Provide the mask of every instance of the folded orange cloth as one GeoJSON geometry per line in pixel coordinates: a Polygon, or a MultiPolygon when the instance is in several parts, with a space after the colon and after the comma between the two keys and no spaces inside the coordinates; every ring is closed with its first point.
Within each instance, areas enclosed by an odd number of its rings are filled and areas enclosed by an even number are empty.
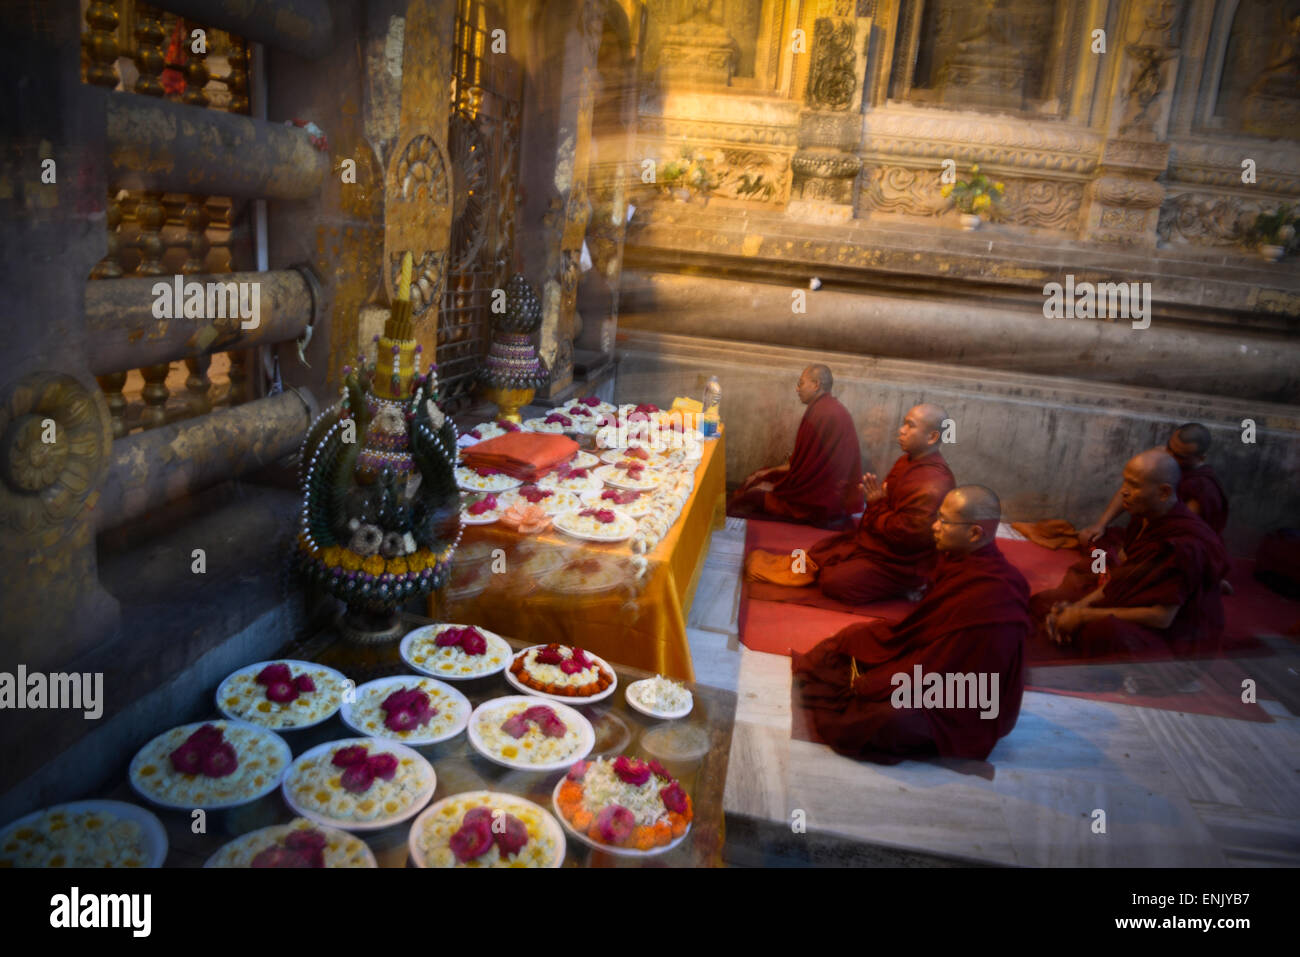
{"type": "Polygon", "coordinates": [[[570,458],[579,451],[578,443],[565,436],[521,431],[507,434],[477,443],[461,452],[462,464],[472,468],[495,468],[513,477],[528,480],[539,478],[570,458]]]}
{"type": "Polygon", "coordinates": [[[1029,523],[1022,522],[1010,524],[1012,528],[1034,543],[1052,549],[1069,549],[1079,547],[1078,532],[1071,523],[1065,520],[1055,519],[1029,523]]]}
{"type": "Polygon", "coordinates": [[[789,586],[807,586],[816,582],[817,564],[805,556],[800,560],[789,554],[765,551],[756,549],[747,556],[745,564],[745,576],[751,580],[789,586]],[[796,562],[803,571],[796,571],[796,562]]]}

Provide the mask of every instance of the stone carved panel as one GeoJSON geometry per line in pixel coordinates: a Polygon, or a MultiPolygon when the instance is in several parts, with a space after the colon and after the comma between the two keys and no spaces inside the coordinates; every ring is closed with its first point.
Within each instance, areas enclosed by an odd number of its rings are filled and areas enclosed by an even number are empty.
{"type": "Polygon", "coordinates": [[[1161,208],[1157,229],[1161,241],[1166,243],[1211,246],[1232,246],[1241,244],[1256,215],[1263,209],[1272,207],[1278,204],[1240,197],[1188,192],[1170,197],[1161,208]]]}
{"type": "Polygon", "coordinates": [[[874,167],[867,172],[861,193],[861,205],[864,210],[920,216],[939,216],[949,208],[949,201],[940,194],[940,170],[918,170],[899,167],[874,167]]]}
{"type": "Polygon", "coordinates": [[[856,57],[854,46],[855,30],[852,21],[821,18],[815,21],[812,63],[809,72],[806,94],[806,104],[810,109],[848,110],[852,103],[857,85],[855,73],[856,57]]]}
{"type": "Polygon", "coordinates": [[[384,271],[390,299],[395,300],[403,253],[412,252],[415,265],[411,293],[413,317],[420,318],[439,302],[445,277],[448,239],[452,217],[451,166],[444,148],[431,134],[422,132],[410,135],[402,147],[394,152],[387,179],[385,250],[387,267],[384,271]]]}
{"type": "MultiPolygon", "coordinates": [[[[999,213],[1000,221],[1018,225],[1072,232],[1077,226],[1083,195],[1084,184],[1077,181],[1007,179],[1005,195],[999,213]]],[[[953,207],[941,193],[940,170],[917,170],[898,167],[877,167],[868,171],[861,194],[861,205],[864,210],[928,217],[941,216],[953,207]]]]}
{"type": "Polygon", "coordinates": [[[790,158],[788,154],[725,147],[721,149],[723,161],[718,171],[718,184],[713,191],[713,195],[721,198],[769,204],[781,204],[787,200],[790,174],[790,158]]]}
{"type": "Polygon", "coordinates": [[[652,116],[642,116],[638,125],[638,133],[648,138],[658,138],[685,139],[692,142],[715,141],[766,146],[796,146],[798,141],[798,126],[773,126],[745,123],[698,120],[670,119],[652,116]]]}
{"type": "Polygon", "coordinates": [[[1007,180],[1001,215],[1002,220],[1015,224],[1071,232],[1077,229],[1080,209],[1082,204],[1084,183],[1071,181],[1032,180],[1007,180]]]}
{"type": "Polygon", "coordinates": [[[901,157],[933,159],[937,168],[941,159],[954,158],[961,164],[975,162],[1027,169],[1090,175],[1095,171],[1103,142],[1102,135],[1088,129],[1002,117],[963,115],[936,110],[899,109],[875,111],[864,117],[864,152],[869,156],[890,159],[901,157]]]}
{"type": "Polygon", "coordinates": [[[1244,141],[1239,137],[1225,140],[1178,139],[1171,142],[1168,176],[1170,180],[1189,184],[1237,187],[1242,185],[1242,159],[1248,157],[1256,163],[1256,186],[1261,191],[1300,196],[1300,172],[1294,161],[1295,150],[1294,146],[1258,141],[1244,141]]]}

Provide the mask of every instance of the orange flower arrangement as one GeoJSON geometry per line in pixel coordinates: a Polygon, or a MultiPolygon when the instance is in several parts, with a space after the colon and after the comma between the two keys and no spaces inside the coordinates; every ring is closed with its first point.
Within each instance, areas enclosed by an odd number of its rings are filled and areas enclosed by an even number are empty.
{"type": "Polygon", "coordinates": [[[685,834],[693,818],[693,804],[678,782],[669,775],[657,761],[645,762],[620,757],[611,762],[603,760],[577,763],[561,784],[556,797],[557,810],[573,828],[596,842],[647,852],[666,846],[685,834]],[[592,768],[597,768],[597,774],[607,774],[611,770],[630,788],[641,788],[648,783],[657,791],[664,811],[652,824],[637,824],[633,813],[616,803],[594,811],[584,802],[584,779],[592,768]]]}
{"type": "Polygon", "coordinates": [[[348,571],[359,571],[362,566],[362,557],[349,549],[343,549],[340,559],[340,563],[343,568],[348,571]]]}
{"type": "Polygon", "coordinates": [[[385,565],[385,559],[379,555],[377,554],[366,557],[362,563],[362,569],[368,574],[374,576],[378,576],[384,573],[385,565]]]}

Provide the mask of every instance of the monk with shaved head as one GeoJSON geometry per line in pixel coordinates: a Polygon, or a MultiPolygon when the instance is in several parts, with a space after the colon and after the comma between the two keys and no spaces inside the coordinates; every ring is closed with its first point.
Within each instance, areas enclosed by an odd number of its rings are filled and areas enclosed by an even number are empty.
{"type": "Polygon", "coordinates": [[[1033,595],[1031,608],[1048,638],[1059,645],[1071,646],[1087,656],[1162,653],[1182,654],[1216,649],[1225,624],[1219,584],[1229,566],[1222,542],[1214,530],[1177,498],[1182,472],[1176,459],[1163,449],[1151,449],[1136,456],[1126,464],[1120,493],[1122,506],[1131,516],[1117,559],[1106,563],[1093,583],[1082,585],[1069,575],[1060,588],[1033,595]]]}
{"type": "Polygon", "coordinates": [[[786,465],[760,470],[747,478],[734,495],[728,508],[728,514],[738,517],[771,519],[831,528],[848,526],[848,517],[862,508],[862,497],[858,487],[861,463],[858,439],[850,413],[831,393],[834,378],[826,365],[814,364],[804,370],[796,386],[796,393],[806,408],[796,436],[794,450],[786,465]]]}
{"type": "Polygon", "coordinates": [[[898,443],[904,454],[897,460],[882,483],[874,473],[863,475],[861,487],[868,505],[857,528],[820,540],[808,552],[808,557],[817,568],[817,583],[825,596],[851,604],[860,604],[905,594],[921,588],[929,576],[935,552],[931,528],[943,498],[957,484],[939,449],[946,412],[936,405],[922,404],[909,409],[898,432],[898,443]]]}
{"type": "Polygon", "coordinates": [[[987,488],[972,485],[955,488],[946,495],[929,532],[938,554],[933,587],[913,611],[897,625],[875,622],[850,625],[804,654],[791,656],[799,697],[820,737],[839,753],[886,763],[927,754],[983,760],[1016,723],[1022,698],[1025,644],[1032,625],[1027,606],[1029,588],[1022,574],[1004,558],[994,541],[1001,513],[997,496],[987,488]]]}
{"type": "MultiPolygon", "coordinates": [[[[1178,498],[1195,514],[1199,515],[1221,537],[1228,518],[1229,508],[1227,497],[1213,469],[1206,461],[1211,442],[1211,434],[1206,427],[1198,423],[1187,423],[1172,430],[1164,450],[1178,463],[1180,475],[1177,485],[1178,498]]],[[[1079,531],[1080,542],[1086,545],[1103,538],[1109,526],[1123,511],[1122,490],[1117,490],[1101,517],[1095,523],[1079,531]]]]}

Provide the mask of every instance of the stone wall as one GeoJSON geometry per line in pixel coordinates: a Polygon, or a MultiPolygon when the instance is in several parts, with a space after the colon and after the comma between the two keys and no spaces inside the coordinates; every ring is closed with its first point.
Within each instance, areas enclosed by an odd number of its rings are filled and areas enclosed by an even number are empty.
{"type": "MultiPolygon", "coordinates": [[[[709,373],[723,375],[731,482],[788,454],[800,410],[791,391],[798,371],[811,360],[830,364],[864,435],[864,454],[880,469],[895,457],[889,437],[905,407],[923,396],[944,403],[958,420],[960,441],[950,454],[959,477],[999,489],[1013,517],[1092,520],[1105,503],[1124,459],[1186,420],[1204,421],[1216,435],[1213,457],[1235,498],[1228,540],[1240,552],[1273,526],[1296,524],[1300,511],[1294,490],[1300,446],[1300,276],[1295,251],[1276,264],[1256,250],[1250,232],[1258,213],[1288,208],[1300,201],[1300,22],[1280,0],[1103,0],[1089,5],[1033,0],[1008,4],[952,0],[813,0],[799,5],[764,3],[762,22],[787,38],[749,79],[698,70],[642,78],[636,150],[643,163],[670,176],[635,189],[620,294],[620,398],[657,401],[699,392],[709,373]],[[1054,283],[1074,289],[1130,282],[1148,294],[1149,322],[1109,310],[1055,317],[1046,303],[1054,283]],[[1002,186],[976,230],[964,230],[949,187],[976,174],[1002,186]],[[1256,445],[1242,444],[1241,423],[1249,418],[1261,429],[1256,445]]],[[[701,30],[693,49],[702,65],[726,38],[701,30]]]]}
{"type": "Polygon", "coordinates": [[[1190,420],[1205,423],[1214,437],[1209,459],[1223,480],[1232,505],[1226,539],[1233,554],[1252,554],[1262,532],[1294,523],[1300,512],[1300,487],[1292,480],[1300,471],[1300,410],[1290,406],[1170,394],[1157,389],[1082,382],[1065,378],[994,372],[977,368],[848,355],[827,349],[799,349],[627,330],[621,335],[617,402],[650,401],[666,406],[677,395],[701,397],[709,375],[718,375],[723,391],[722,415],[727,431],[727,479],[733,486],[756,468],[780,463],[789,454],[803,409],[793,390],[800,371],[811,362],[823,362],[833,370],[836,396],[847,406],[858,427],[864,468],[883,474],[900,454],[894,436],[907,408],[922,401],[940,403],[955,423],[956,442],[942,449],[959,481],[988,485],[1002,497],[1005,518],[1012,521],[1065,518],[1081,526],[1096,519],[1117,487],[1123,464],[1134,452],[1164,443],[1171,428],[1190,420]],[[1256,423],[1256,443],[1243,443],[1241,422],[1248,417],[1256,423]]]}

